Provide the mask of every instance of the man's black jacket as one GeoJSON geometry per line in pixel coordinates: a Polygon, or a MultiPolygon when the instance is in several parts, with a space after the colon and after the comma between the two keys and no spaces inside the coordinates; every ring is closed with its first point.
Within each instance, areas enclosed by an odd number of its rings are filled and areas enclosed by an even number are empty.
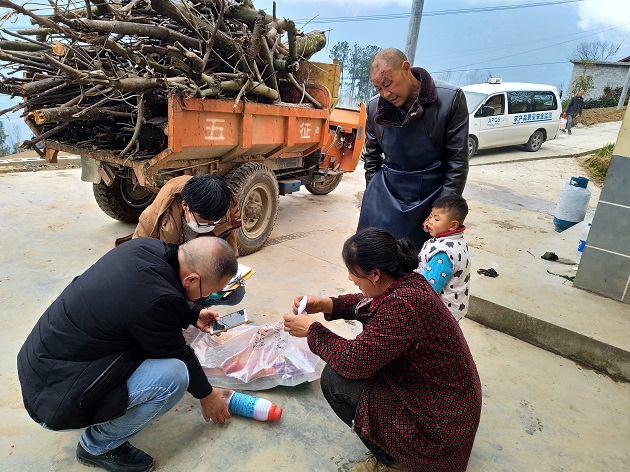
{"type": "Polygon", "coordinates": [[[190,380],[188,391],[197,399],[208,395],[212,389],[192,349],[186,344],[181,330],[198,321],[199,309],[190,307],[180,280],[176,246],[166,244],[156,239],[140,238],[126,243],[109,252],[70,284],[43,314],[18,353],[18,373],[26,409],[32,418],[54,430],[77,428],[106,421],[121,416],[126,410],[128,396],[126,380],[144,359],[178,358],[187,364],[190,380]]]}
{"type": "Polygon", "coordinates": [[[365,141],[362,155],[367,183],[382,166],[384,157],[381,145],[382,130],[383,126],[398,126],[419,120],[423,120],[429,136],[435,148],[442,152],[442,165],[441,169],[444,173],[444,180],[440,196],[452,194],[462,194],[466,183],[469,165],[468,150],[469,117],[465,97],[461,89],[444,82],[436,81],[422,68],[412,68],[413,75],[422,82],[418,96],[408,112],[403,124],[398,117],[395,106],[379,96],[372,98],[368,105],[365,141]]]}
{"type": "Polygon", "coordinates": [[[581,115],[583,110],[583,104],[584,102],[583,97],[577,95],[572,97],[567,107],[567,112],[566,110],[567,115],[573,115],[571,116],[581,115]]]}

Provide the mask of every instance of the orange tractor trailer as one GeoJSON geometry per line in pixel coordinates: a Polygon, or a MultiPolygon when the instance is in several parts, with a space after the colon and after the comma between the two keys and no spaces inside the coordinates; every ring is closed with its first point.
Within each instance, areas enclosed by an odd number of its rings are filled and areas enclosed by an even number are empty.
{"type": "Polygon", "coordinates": [[[111,217],[126,222],[136,222],[140,214],[153,200],[158,190],[171,178],[186,174],[192,175],[211,173],[224,177],[234,192],[239,203],[243,224],[238,233],[239,254],[246,255],[259,250],[270,235],[277,217],[279,196],[298,191],[303,184],[311,194],[322,195],[330,193],[339,185],[344,173],[355,171],[362,150],[366,117],[364,103],[356,110],[336,108],[339,83],[339,65],[304,63],[304,67],[310,67],[309,80],[304,81],[305,91],[321,105],[321,110],[303,102],[303,95],[295,90],[282,95],[282,101],[270,104],[218,99],[181,98],[172,94],[168,99],[168,119],[163,129],[167,142],[163,150],[149,158],[135,160],[121,157],[117,153],[92,146],[87,148],[48,139],[44,141],[46,160],[55,162],[59,151],[81,155],[82,180],[92,183],[96,200],[100,208],[111,217]]]}

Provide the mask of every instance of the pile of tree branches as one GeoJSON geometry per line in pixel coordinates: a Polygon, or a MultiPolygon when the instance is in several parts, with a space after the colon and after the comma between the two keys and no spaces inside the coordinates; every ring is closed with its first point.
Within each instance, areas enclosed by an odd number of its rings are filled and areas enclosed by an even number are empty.
{"type": "Polygon", "coordinates": [[[74,145],[115,151],[121,156],[140,158],[152,156],[166,146],[166,136],[160,131],[166,126],[168,98],[172,93],[184,98],[228,98],[237,102],[247,99],[270,103],[282,100],[283,83],[296,88],[315,106],[322,107],[308,95],[293,75],[302,60],[306,60],[325,46],[326,39],[321,31],[302,34],[291,20],[277,18],[255,9],[250,0],[235,3],[230,0],[186,0],[176,3],[170,0],[86,0],[80,3],[70,0],[63,6],[54,0],[45,16],[8,0],[0,0],[0,6],[11,10],[2,20],[22,15],[29,18],[34,28],[14,31],[3,29],[0,39],[0,62],[8,72],[0,82],[0,93],[24,97],[25,101],[0,113],[21,111],[37,137],[22,145],[34,148],[41,140],[52,139],[74,145]]]}

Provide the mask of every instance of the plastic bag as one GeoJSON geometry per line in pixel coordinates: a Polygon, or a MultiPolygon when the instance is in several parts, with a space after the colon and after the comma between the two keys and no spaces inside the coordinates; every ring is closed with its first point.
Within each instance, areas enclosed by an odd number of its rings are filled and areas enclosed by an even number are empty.
{"type": "Polygon", "coordinates": [[[325,365],[323,361],[309,350],[306,338],[298,338],[291,336],[283,330],[283,323],[279,322],[260,326],[244,325],[229,330],[218,336],[203,333],[194,328],[190,328],[184,332],[186,340],[197,356],[211,384],[226,388],[246,390],[263,390],[278,386],[293,386],[318,379],[325,365]]]}
{"type": "Polygon", "coordinates": [[[560,119],[560,129],[562,130],[566,129],[567,120],[566,115],[562,115],[560,119]]]}

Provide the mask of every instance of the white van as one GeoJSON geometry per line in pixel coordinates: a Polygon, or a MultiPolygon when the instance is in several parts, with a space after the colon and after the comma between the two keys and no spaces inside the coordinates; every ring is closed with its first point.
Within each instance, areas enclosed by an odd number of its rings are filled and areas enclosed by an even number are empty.
{"type": "Polygon", "coordinates": [[[540,148],[543,142],[556,138],[559,131],[560,117],[562,111],[560,98],[555,86],[538,84],[502,82],[500,78],[490,78],[486,84],[475,84],[462,87],[466,97],[470,118],[468,148],[469,158],[475,155],[478,149],[484,149],[515,145],[524,145],[526,150],[534,152],[540,148]]]}

